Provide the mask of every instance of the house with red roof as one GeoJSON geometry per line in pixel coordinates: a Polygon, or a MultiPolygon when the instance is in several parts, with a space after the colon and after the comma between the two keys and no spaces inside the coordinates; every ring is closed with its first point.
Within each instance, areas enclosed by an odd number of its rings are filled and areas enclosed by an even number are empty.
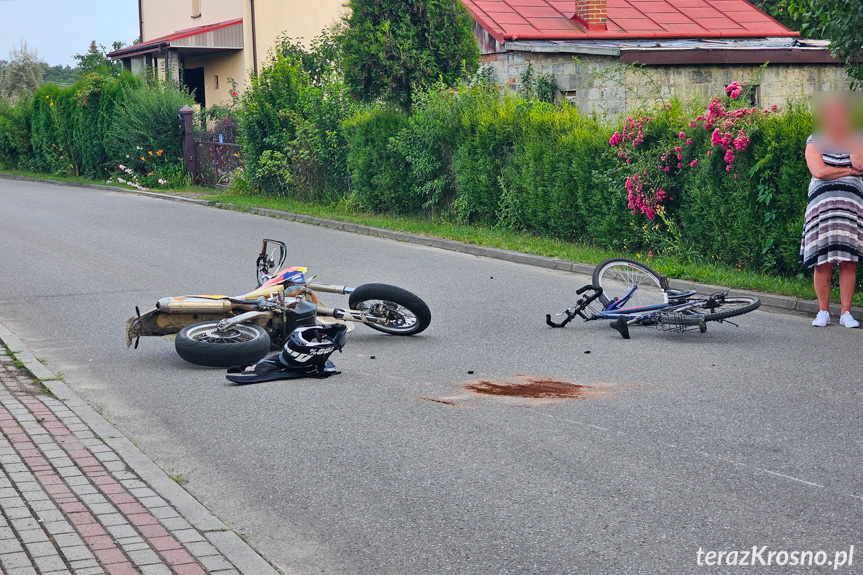
{"type": "Polygon", "coordinates": [[[659,97],[710,97],[735,80],[750,85],[754,105],[767,106],[810,95],[814,90],[843,88],[849,83],[843,64],[831,56],[825,41],[806,40],[744,0],[462,0],[475,20],[474,28],[486,66],[490,67],[500,85],[518,90],[525,72],[554,79],[562,96],[582,109],[616,115],[630,111],[644,101],[659,97]]]}

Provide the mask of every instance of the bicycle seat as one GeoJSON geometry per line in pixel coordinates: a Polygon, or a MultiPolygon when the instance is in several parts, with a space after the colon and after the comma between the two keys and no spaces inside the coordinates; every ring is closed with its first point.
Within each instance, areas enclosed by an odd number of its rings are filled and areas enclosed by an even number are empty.
{"type": "Polygon", "coordinates": [[[688,290],[684,291],[680,290],[666,290],[665,292],[669,300],[683,299],[691,297],[696,294],[696,290],[688,290]]]}

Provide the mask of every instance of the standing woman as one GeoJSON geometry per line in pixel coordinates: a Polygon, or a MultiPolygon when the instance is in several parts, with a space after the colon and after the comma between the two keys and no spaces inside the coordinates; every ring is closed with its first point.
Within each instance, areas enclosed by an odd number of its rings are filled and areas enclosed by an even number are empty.
{"type": "Polygon", "coordinates": [[[833,266],[838,264],[841,307],[840,325],[854,329],[860,324],[849,314],[856,280],[856,265],[863,252],[863,157],[859,127],[855,125],[855,106],[849,95],[834,95],[817,98],[814,110],[815,132],[807,141],[805,156],[812,178],[809,188],[801,251],[801,263],[808,268],[814,268],[814,284],[820,310],[811,325],[822,328],[830,323],[829,307],[833,266]]]}

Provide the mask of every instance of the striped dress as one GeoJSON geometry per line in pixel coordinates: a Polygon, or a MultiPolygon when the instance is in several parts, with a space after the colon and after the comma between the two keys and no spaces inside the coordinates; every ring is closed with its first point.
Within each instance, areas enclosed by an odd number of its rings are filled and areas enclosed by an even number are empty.
{"type": "MultiPolygon", "coordinates": [[[[828,181],[812,178],[810,183],[800,255],[802,265],[808,268],[827,263],[856,262],[863,254],[863,177],[850,176],[828,181]]],[[[852,164],[850,155],[843,153],[826,153],[821,156],[827,166],[850,168],[852,164]]],[[[811,143],[813,139],[811,135],[806,144],[811,143]]]]}

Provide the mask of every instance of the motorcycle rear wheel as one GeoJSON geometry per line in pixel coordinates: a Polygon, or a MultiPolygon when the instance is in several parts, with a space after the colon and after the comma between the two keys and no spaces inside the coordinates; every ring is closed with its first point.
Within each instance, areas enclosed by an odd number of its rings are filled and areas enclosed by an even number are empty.
{"type": "Polygon", "coordinates": [[[196,365],[224,368],[256,363],[267,355],[271,346],[271,339],[265,328],[252,324],[239,324],[223,332],[218,329],[219,322],[211,321],[194,324],[183,328],[178,334],[175,341],[175,348],[179,356],[186,361],[196,365]]]}

